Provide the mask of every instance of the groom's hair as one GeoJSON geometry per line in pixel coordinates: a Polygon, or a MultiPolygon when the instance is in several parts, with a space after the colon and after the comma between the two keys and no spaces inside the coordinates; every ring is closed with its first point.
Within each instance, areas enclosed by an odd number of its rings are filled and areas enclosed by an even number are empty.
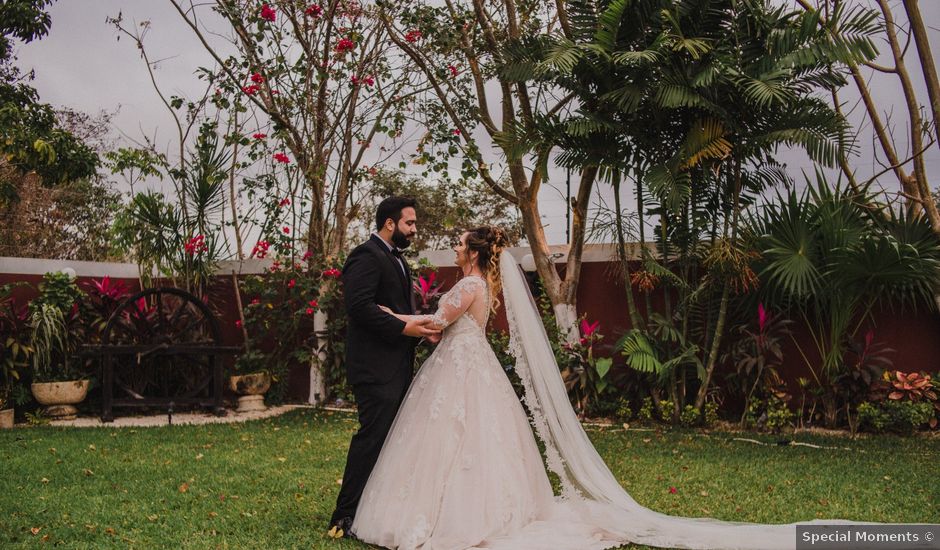
{"type": "Polygon", "coordinates": [[[376,230],[381,230],[387,219],[391,219],[397,224],[402,216],[402,210],[407,207],[416,208],[417,202],[415,198],[402,196],[391,196],[382,200],[379,204],[376,211],[376,230]]]}

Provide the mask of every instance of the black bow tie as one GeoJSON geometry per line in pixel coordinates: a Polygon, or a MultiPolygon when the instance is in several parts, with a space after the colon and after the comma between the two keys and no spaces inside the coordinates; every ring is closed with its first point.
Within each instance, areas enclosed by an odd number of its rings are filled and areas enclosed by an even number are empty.
{"type": "Polygon", "coordinates": [[[391,250],[391,254],[398,258],[402,258],[402,252],[400,249],[396,248],[392,248],[391,250]]]}

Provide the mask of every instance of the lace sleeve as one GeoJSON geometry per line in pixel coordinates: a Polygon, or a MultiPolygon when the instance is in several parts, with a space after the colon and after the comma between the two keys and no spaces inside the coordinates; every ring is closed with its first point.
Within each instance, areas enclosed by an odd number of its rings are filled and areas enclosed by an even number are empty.
{"type": "Polygon", "coordinates": [[[432,323],[440,329],[444,329],[465,313],[474,301],[480,296],[485,285],[482,279],[475,277],[464,277],[456,285],[441,298],[437,311],[431,317],[432,323]]]}

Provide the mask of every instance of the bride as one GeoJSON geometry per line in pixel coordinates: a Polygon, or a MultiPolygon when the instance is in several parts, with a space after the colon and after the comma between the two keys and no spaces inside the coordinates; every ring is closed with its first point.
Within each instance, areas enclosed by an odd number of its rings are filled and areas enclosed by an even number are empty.
{"type": "MultiPolygon", "coordinates": [[[[464,275],[442,299],[432,322],[444,330],[442,340],[417,373],[394,422],[363,493],[351,530],[354,536],[365,542],[396,549],[451,550],[474,548],[517,550],[587,550],[609,548],[631,543],[673,548],[771,549],[796,547],[796,526],[751,524],[667,516],[641,506],[620,486],[590,442],[571,407],[538,312],[514,258],[503,250],[507,241],[500,228],[482,227],[465,232],[456,246],[456,263],[464,275]],[[487,339],[484,331],[491,312],[496,308],[501,287],[510,328],[510,345],[537,435],[544,444],[547,467],[561,480],[561,495],[555,497],[527,416],[487,339]]],[[[396,315],[407,322],[409,316],[396,315]]]]}

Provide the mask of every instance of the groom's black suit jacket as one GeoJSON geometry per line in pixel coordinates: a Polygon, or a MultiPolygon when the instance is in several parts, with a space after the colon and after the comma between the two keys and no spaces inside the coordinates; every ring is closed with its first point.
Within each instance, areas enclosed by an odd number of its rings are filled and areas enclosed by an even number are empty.
{"type": "Polygon", "coordinates": [[[414,314],[414,305],[411,276],[404,260],[405,273],[394,255],[378,236],[372,235],[369,240],[355,248],[347,258],[342,275],[346,311],[348,316],[346,347],[347,382],[352,385],[359,384],[386,383],[399,376],[410,382],[413,370],[414,349],[418,339],[401,335],[406,323],[380,310],[378,305],[384,305],[396,313],[414,314]]]}

